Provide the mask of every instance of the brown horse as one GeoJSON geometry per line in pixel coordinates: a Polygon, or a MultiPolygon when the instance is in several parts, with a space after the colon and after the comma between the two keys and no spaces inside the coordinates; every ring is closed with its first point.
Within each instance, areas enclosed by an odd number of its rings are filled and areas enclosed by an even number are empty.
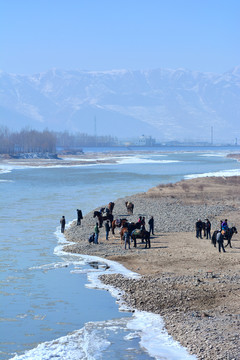
{"type": "Polygon", "coordinates": [[[96,217],[98,218],[99,226],[101,229],[104,220],[110,220],[111,225],[113,221],[113,216],[112,214],[108,214],[105,216],[102,215],[101,212],[97,211],[94,211],[94,216],[93,214],[94,219],[96,217]]]}
{"type": "Polygon", "coordinates": [[[112,233],[114,236],[115,232],[114,234],[114,230],[116,227],[120,227],[124,226],[125,223],[127,223],[127,219],[123,218],[125,219],[116,219],[112,221],[112,233]]]}
{"type": "Polygon", "coordinates": [[[134,204],[131,202],[125,202],[125,203],[127,210],[128,214],[131,215],[133,214],[134,204]]]}
{"type": "Polygon", "coordinates": [[[120,236],[121,242],[122,244],[124,234],[127,230],[128,233],[128,227],[122,227],[120,231],[120,236]]]}
{"type": "Polygon", "coordinates": [[[107,208],[108,208],[110,214],[112,214],[113,209],[115,205],[115,203],[113,202],[111,202],[109,203],[107,208]]]}

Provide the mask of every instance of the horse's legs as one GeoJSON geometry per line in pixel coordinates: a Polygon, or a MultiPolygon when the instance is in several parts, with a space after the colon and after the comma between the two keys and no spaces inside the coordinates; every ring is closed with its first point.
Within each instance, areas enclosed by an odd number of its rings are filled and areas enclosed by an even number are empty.
{"type": "Polygon", "coordinates": [[[146,245],[145,243],[145,248],[147,248],[148,242],[147,236],[145,239],[146,245]]]}
{"type": "Polygon", "coordinates": [[[146,244],[145,248],[149,247],[150,248],[151,247],[150,243],[150,239],[148,236],[146,239],[146,244]]]}
{"type": "Polygon", "coordinates": [[[228,237],[227,239],[227,243],[225,247],[227,247],[229,244],[231,249],[232,246],[231,245],[231,237],[228,237]]]}

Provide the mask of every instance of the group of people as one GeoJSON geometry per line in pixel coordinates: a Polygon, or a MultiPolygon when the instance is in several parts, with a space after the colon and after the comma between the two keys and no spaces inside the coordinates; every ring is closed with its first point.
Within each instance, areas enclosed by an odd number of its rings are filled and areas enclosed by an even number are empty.
{"type": "MultiPolygon", "coordinates": [[[[97,222],[94,227],[94,231],[89,237],[89,243],[93,243],[98,244],[98,240],[100,231],[98,222],[97,222]]],[[[132,235],[127,230],[124,234],[125,250],[128,247],[130,250],[130,235],[132,235]]],[[[110,221],[108,220],[104,223],[106,240],[108,240],[111,227],[110,221]]],[[[145,217],[139,216],[139,218],[137,222],[140,223],[140,229],[144,231],[147,229],[145,228],[146,222],[145,217]]],[[[151,216],[148,222],[150,234],[154,235],[154,220],[153,216],[151,216]]],[[[81,220],[83,219],[83,215],[81,210],[77,208],[77,226],[81,226],[81,220]]],[[[65,216],[62,216],[60,220],[61,232],[62,233],[64,233],[66,224],[66,221],[65,216]]]]}
{"type": "MultiPolygon", "coordinates": [[[[154,235],[154,219],[152,215],[150,219],[148,222],[149,228],[149,232],[153,234],[151,235],[154,235]]],[[[137,222],[140,223],[141,227],[141,230],[146,230],[145,226],[146,222],[145,221],[145,217],[139,216],[139,218],[137,222]]]]}
{"type": "MultiPolygon", "coordinates": [[[[94,232],[90,235],[89,240],[90,243],[93,243],[98,244],[99,233],[100,233],[99,225],[97,222],[94,228],[94,232]]],[[[125,247],[125,249],[130,249],[130,236],[131,236],[130,232],[126,229],[123,236],[125,247]]],[[[109,220],[107,220],[104,225],[105,229],[105,232],[106,240],[109,240],[109,235],[111,227],[109,220]]],[[[149,232],[153,234],[154,236],[154,219],[152,215],[150,219],[148,222],[149,228],[149,232]]],[[[146,230],[145,227],[145,217],[139,216],[138,223],[140,223],[140,229],[142,230],[146,230]]]]}
{"type": "MultiPolygon", "coordinates": [[[[218,249],[220,253],[222,249],[223,252],[225,252],[224,243],[224,237],[229,227],[228,226],[228,221],[226,218],[223,222],[223,220],[220,221],[220,227],[216,232],[216,241],[218,244],[218,249]]],[[[202,222],[201,219],[197,219],[199,220],[196,223],[196,237],[202,239],[202,233],[203,231],[203,235],[206,236],[207,239],[211,239],[211,224],[209,220],[207,218],[205,222],[202,222]]]]}
{"type": "MultiPolygon", "coordinates": [[[[128,246],[128,249],[130,249],[130,239],[131,235],[129,231],[129,230],[126,229],[123,236],[125,246],[125,250],[126,250],[128,246]]],[[[137,222],[140,224],[140,231],[146,231],[145,224],[145,217],[139,216],[139,218],[137,222]]],[[[152,233],[154,236],[154,219],[152,215],[149,221],[148,220],[149,229],[149,233],[152,233]]],[[[150,244],[149,242],[149,246],[150,248],[150,244]]]]}
{"type": "Polygon", "coordinates": [[[201,221],[201,219],[198,219],[197,223],[196,221],[196,237],[202,239],[204,235],[207,239],[211,239],[211,224],[209,220],[210,219],[205,219],[205,222],[201,221]]]}

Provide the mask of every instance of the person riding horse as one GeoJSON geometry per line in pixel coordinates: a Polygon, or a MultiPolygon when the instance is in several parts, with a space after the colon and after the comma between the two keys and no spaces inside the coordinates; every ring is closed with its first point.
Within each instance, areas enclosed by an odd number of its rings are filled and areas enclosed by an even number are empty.
{"type": "MultiPolygon", "coordinates": [[[[226,246],[230,245],[230,248],[232,248],[231,241],[232,237],[234,233],[237,234],[238,232],[236,227],[234,226],[230,228],[229,228],[226,230],[224,235],[224,239],[228,241],[226,246]]],[[[214,246],[216,247],[216,239],[217,233],[220,231],[218,230],[217,230],[213,233],[211,241],[214,246]]]]}

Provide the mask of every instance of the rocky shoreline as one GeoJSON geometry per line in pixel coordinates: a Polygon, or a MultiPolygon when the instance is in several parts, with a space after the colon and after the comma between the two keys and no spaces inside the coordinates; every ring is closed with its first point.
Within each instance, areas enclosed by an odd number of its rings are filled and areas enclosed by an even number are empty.
{"type": "Polygon", "coordinates": [[[75,244],[64,247],[66,251],[83,254],[94,255],[118,261],[128,268],[141,274],[141,279],[129,279],[119,275],[101,275],[101,281],[124,291],[123,299],[130,308],[147,311],[159,314],[163,317],[167,331],[171,335],[199,359],[210,360],[240,360],[240,344],[239,340],[240,326],[239,304],[240,300],[240,250],[238,233],[234,238],[233,249],[227,248],[227,253],[218,253],[209,240],[195,238],[195,223],[198,218],[204,219],[209,217],[213,230],[219,227],[220,218],[228,218],[231,225],[238,227],[239,220],[238,215],[240,207],[239,176],[230,178],[206,178],[182,181],[176,184],[165,185],[151,189],[147,192],[116,200],[113,213],[115,217],[126,218],[130,221],[136,221],[139,215],[145,216],[147,221],[153,215],[155,220],[155,235],[151,237],[152,249],[147,249],[139,242],[136,249],[125,250],[121,243],[118,231],[106,242],[104,229],[100,231],[100,245],[89,244],[87,240],[97,220],[93,218],[93,212],[85,215],[81,226],[77,226],[75,221],[65,233],[67,239],[75,244]],[[135,206],[133,215],[128,215],[125,206],[125,201],[132,201],[135,206]]]}

